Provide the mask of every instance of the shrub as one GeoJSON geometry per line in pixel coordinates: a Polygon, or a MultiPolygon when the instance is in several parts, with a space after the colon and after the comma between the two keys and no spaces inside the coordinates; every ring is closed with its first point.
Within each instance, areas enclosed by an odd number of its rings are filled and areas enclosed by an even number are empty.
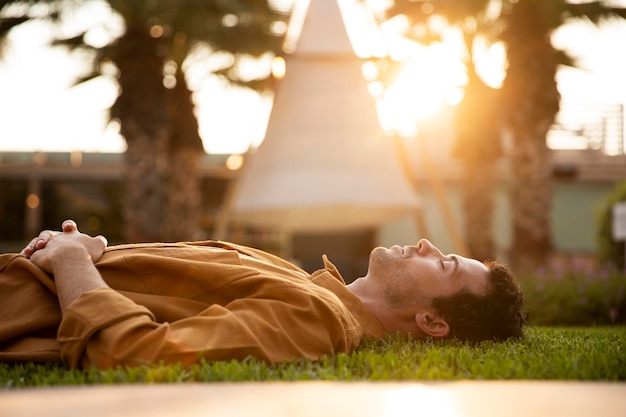
{"type": "Polygon", "coordinates": [[[626,181],[622,181],[617,183],[614,189],[607,198],[604,204],[599,211],[597,232],[598,250],[598,255],[601,262],[610,262],[622,270],[626,270],[625,247],[625,241],[618,242],[613,239],[612,232],[612,224],[613,220],[612,211],[613,205],[618,202],[626,202],[626,181]]]}
{"type": "Polygon", "coordinates": [[[591,260],[583,258],[574,258],[566,261],[562,260],[553,262],[549,267],[537,270],[534,274],[527,274],[520,276],[520,283],[525,294],[530,324],[537,325],[589,325],[622,324],[626,323],[626,274],[611,264],[606,264],[599,266],[591,260]]]}

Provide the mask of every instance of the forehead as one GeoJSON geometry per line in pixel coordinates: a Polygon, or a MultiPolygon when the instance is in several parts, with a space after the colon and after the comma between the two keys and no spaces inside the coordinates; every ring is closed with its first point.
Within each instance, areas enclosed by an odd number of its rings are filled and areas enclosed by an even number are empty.
{"type": "Polygon", "coordinates": [[[472,293],[482,295],[486,295],[489,287],[489,268],[483,263],[477,260],[463,257],[459,257],[459,268],[458,273],[462,276],[460,277],[464,282],[464,289],[472,293]]]}

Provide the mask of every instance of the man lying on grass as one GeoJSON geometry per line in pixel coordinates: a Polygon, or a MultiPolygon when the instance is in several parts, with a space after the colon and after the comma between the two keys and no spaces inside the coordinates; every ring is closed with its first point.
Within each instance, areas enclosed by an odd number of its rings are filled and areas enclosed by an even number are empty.
{"type": "Polygon", "coordinates": [[[380,338],[389,333],[401,333],[412,339],[437,338],[456,338],[469,341],[496,340],[522,337],[524,322],[522,294],[506,267],[453,255],[445,256],[427,240],[421,240],[416,246],[376,248],[371,252],[367,274],[347,285],[334,265],[324,256],[325,267],[311,274],[282,259],[256,249],[218,241],[179,243],[132,244],[108,247],[103,236],[92,237],[79,232],[74,221],[63,222],[62,231],[43,231],[19,254],[0,254],[0,361],[62,361],[71,367],[141,365],[161,362],[189,364],[202,360],[243,359],[250,356],[272,363],[301,358],[315,359],[336,353],[354,351],[364,337],[380,338]]]}

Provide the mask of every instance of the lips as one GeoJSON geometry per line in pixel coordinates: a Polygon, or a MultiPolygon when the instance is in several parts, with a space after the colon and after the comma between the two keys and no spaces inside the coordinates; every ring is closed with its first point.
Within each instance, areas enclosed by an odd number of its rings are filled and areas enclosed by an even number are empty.
{"type": "Polygon", "coordinates": [[[391,251],[399,251],[401,255],[404,255],[405,252],[405,248],[403,247],[397,246],[399,245],[395,245],[390,248],[391,251]]]}

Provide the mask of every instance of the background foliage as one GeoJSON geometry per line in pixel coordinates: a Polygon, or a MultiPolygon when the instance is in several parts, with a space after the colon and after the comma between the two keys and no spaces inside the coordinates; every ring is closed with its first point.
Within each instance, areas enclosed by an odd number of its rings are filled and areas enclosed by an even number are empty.
{"type": "Polygon", "coordinates": [[[626,202],[626,181],[621,181],[616,184],[613,191],[609,196],[600,210],[598,217],[598,223],[597,227],[598,233],[598,256],[601,261],[610,263],[622,270],[626,270],[625,248],[626,242],[613,240],[612,233],[613,220],[612,211],[613,205],[618,202],[626,202]]]}
{"type": "Polygon", "coordinates": [[[547,267],[538,269],[535,274],[525,274],[520,277],[520,282],[525,295],[529,316],[529,322],[534,325],[601,325],[626,323],[626,275],[610,264],[599,266],[592,259],[582,258],[575,258],[566,260],[560,260],[547,267]]]}
{"type": "Polygon", "coordinates": [[[626,270],[624,260],[624,242],[616,242],[612,236],[612,206],[619,201],[626,201],[626,180],[616,184],[612,193],[607,197],[599,211],[597,228],[598,252],[594,257],[574,257],[556,258],[546,265],[533,270],[521,270],[520,280],[526,299],[530,323],[536,325],[605,325],[626,323],[626,270]]]}

